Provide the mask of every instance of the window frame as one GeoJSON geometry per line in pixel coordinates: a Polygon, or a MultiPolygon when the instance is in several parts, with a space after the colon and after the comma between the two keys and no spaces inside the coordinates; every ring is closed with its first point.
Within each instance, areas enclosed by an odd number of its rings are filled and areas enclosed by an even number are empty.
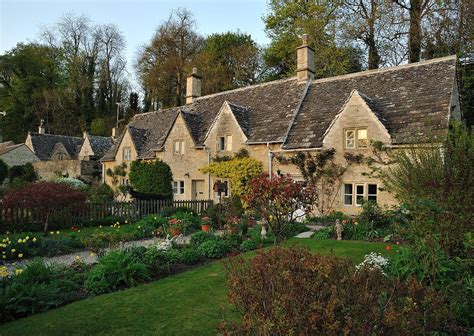
{"type": "Polygon", "coordinates": [[[124,161],[131,161],[131,147],[123,147],[123,153],[122,157],[124,161]]]}
{"type": "Polygon", "coordinates": [[[364,201],[374,201],[376,204],[378,201],[378,183],[360,182],[352,182],[350,183],[342,183],[342,205],[347,207],[352,206],[357,207],[361,207],[363,204],[358,202],[361,196],[364,201]],[[375,186],[375,193],[369,193],[369,186],[375,186]],[[346,193],[346,185],[351,187],[352,193],[346,193]],[[363,187],[363,192],[362,194],[358,192],[357,187],[363,187]],[[346,197],[351,196],[351,204],[346,202],[346,197]],[[369,199],[369,197],[375,197],[375,199],[369,199]]]}
{"type": "Polygon", "coordinates": [[[184,154],[184,141],[182,140],[174,140],[173,143],[173,154],[177,155],[181,155],[184,154]],[[176,146],[177,145],[179,146],[176,146]]]}
{"type": "Polygon", "coordinates": [[[363,149],[368,148],[369,140],[368,132],[368,128],[366,127],[353,127],[355,128],[350,128],[344,129],[344,149],[348,149],[352,150],[357,149],[363,149]],[[360,139],[359,136],[359,132],[362,132],[360,131],[365,131],[365,139],[360,139]],[[350,139],[348,137],[348,133],[352,133],[354,138],[350,139]],[[352,140],[353,142],[353,146],[348,146],[348,141],[352,140]],[[365,144],[361,144],[361,140],[365,140],[365,144]]]}
{"type": "Polygon", "coordinates": [[[185,181],[183,180],[174,180],[172,186],[174,196],[175,195],[181,195],[181,196],[185,194],[185,181]]]}
{"type": "Polygon", "coordinates": [[[226,136],[219,136],[217,142],[217,151],[226,151],[226,136]]]}

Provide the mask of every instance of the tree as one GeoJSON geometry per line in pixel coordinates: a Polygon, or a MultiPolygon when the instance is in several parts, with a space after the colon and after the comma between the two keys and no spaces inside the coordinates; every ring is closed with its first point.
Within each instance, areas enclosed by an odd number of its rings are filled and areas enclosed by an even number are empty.
{"type": "Polygon", "coordinates": [[[1,205],[4,209],[15,208],[28,210],[36,214],[44,223],[43,229],[46,235],[48,229],[49,220],[56,211],[70,211],[72,216],[77,211],[81,209],[85,206],[86,196],[84,193],[77,191],[65,184],[50,182],[39,182],[28,184],[20,188],[9,190],[4,196],[2,200],[1,205]]]}
{"type": "Polygon", "coordinates": [[[134,161],[131,163],[129,177],[131,186],[133,190],[145,196],[148,196],[165,199],[172,198],[172,174],[171,169],[168,164],[160,160],[152,162],[148,162],[134,161]]]}
{"type": "Polygon", "coordinates": [[[260,51],[256,43],[249,35],[238,32],[229,32],[213,34],[206,38],[204,47],[198,58],[198,65],[204,79],[202,89],[204,94],[219,92],[248,85],[255,84],[258,80],[260,65],[260,51]]]}
{"type": "Polygon", "coordinates": [[[8,176],[8,166],[1,158],[0,161],[0,186],[2,185],[5,180],[8,176]]]}
{"type": "Polygon", "coordinates": [[[270,177],[268,174],[263,174],[250,181],[248,191],[243,197],[245,202],[265,219],[271,232],[273,233],[275,246],[280,241],[287,226],[311,211],[314,201],[314,190],[309,186],[304,186],[304,183],[292,180],[290,177],[274,175],[270,177]]]}
{"type": "Polygon", "coordinates": [[[196,63],[196,59],[203,46],[203,39],[195,30],[196,25],[192,13],[184,9],[178,9],[172,13],[167,21],[158,28],[150,42],[140,51],[136,67],[142,85],[145,91],[145,106],[154,109],[160,106],[166,107],[182,105],[184,97],[186,80],[185,79],[186,75],[196,63]]]}
{"type": "Polygon", "coordinates": [[[264,53],[265,64],[273,68],[273,78],[280,78],[294,75],[296,66],[295,55],[295,49],[301,45],[301,34],[308,34],[308,44],[316,50],[315,57],[315,77],[319,78],[333,76],[355,71],[360,71],[361,67],[359,57],[353,57],[358,55],[352,46],[336,44],[336,15],[340,7],[340,1],[332,0],[322,3],[311,1],[301,1],[269,0],[269,14],[264,16],[265,30],[271,41],[269,46],[264,53]]]}

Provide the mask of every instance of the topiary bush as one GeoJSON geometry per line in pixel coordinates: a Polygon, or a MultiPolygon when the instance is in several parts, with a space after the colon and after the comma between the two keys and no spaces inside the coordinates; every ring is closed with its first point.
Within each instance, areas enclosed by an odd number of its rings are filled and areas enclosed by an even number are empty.
{"type": "Polygon", "coordinates": [[[294,248],[290,249],[273,248],[268,250],[258,250],[255,258],[250,260],[239,257],[229,259],[225,264],[228,274],[228,296],[231,302],[242,314],[241,322],[237,324],[231,321],[221,327],[222,334],[281,335],[425,335],[435,333],[460,334],[465,331],[457,325],[443,295],[431,288],[426,288],[416,280],[412,279],[406,281],[392,280],[386,277],[378,270],[363,268],[357,271],[349,259],[311,254],[308,250],[294,248]]]}
{"type": "Polygon", "coordinates": [[[130,183],[133,189],[141,194],[154,196],[158,198],[167,199],[172,199],[172,174],[171,169],[168,164],[160,160],[153,161],[155,162],[137,161],[132,161],[130,168],[129,177],[130,183]]]}

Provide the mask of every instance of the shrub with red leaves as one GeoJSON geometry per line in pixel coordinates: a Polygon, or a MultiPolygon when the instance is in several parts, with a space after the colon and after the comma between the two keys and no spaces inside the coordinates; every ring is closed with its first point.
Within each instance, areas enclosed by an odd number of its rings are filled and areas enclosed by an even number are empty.
{"type": "Polygon", "coordinates": [[[275,175],[270,178],[267,174],[263,174],[258,177],[251,180],[248,191],[243,197],[244,201],[267,221],[269,227],[274,236],[275,244],[279,241],[287,225],[294,222],[303,215],[310,212],[314,203],[315,195],[314,189],[302,182],[293,180],[288,176],[281,176],[275,175]]]}
{"type": "Polygon", "coordinates": [[[367,269],[357,271],[350,260],[333,256],[312,255],[308,250],[293,248],[289,249],[274,248],[257,251],[257,256],[251,260],[240,257],[232,258],[225,263],[228,274],[228,296],[231,303],[235,305],[242,315],[242,320],[239,324],[233,321],[225,322],[219,327],[221,334],[229,335],[427,335],[435,332],[451,334],[461,334],[466,331],[457,326],[443,295],[430,288],[426,288],[414,279],[403,282],[385,277],[380,271],[367,269]]]}
{"type": "Polygon", "coordinates": [[[44,231],[47,232],[48,228],[48,221],[51,215],[56,211],[77,211],[84,207],[86,200],[86,194],[73,189],[66,184],[49,182],[40,182],[36,183],[32,183],[20,188],[8,191],[0,202],[1,207],[5,209],[23,209],[31,211],[40,220],[44,221],[44,231]]]}

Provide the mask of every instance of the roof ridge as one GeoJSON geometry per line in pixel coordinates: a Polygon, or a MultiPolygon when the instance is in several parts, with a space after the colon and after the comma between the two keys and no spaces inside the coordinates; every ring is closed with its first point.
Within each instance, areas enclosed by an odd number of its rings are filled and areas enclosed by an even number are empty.
{"type": "Polygon", "coordinates": [[[44,133],[32,132],[28,132],[33,135],[48,136],[62,137],[73,138],[81,140],[83,140],[83,138],[81,137],[72,136],[64,135],[54,134],[44,133]]]}
{"type": "MultiPolygon", "coordinates": [[[[234,92],[237,92],[253,88],[266,86],[278,83],[282,83],[288,81],[294,81],[296,80],[296,76],[292,76],[292,77],[281,79],[276,80],[262,83],[255,84],[238,88],[230,90],[224,91],[219,92],[198,97],[195,98],[195,101],[197,101],[217,96],[234,92]]],[[[297,82],[297,84],[301,84],[305,82],[297,82]]]]}
{"type": "Polygon", "coordinates": [[[324,83],[325,82],[344,79],[355,77],[375,74],[380,73],[395,71],[399,70],[404,69],[423,66],[435,63],[439,63],[447,61],[453,59],[453,60],[457,59],[457,55],[452,55],[444,57],[438,58],[411,63],[399,65],[391,67],[367,70],[346,74],[330,77],[317,79],[313,80],[312,84],[324,83]]]}

